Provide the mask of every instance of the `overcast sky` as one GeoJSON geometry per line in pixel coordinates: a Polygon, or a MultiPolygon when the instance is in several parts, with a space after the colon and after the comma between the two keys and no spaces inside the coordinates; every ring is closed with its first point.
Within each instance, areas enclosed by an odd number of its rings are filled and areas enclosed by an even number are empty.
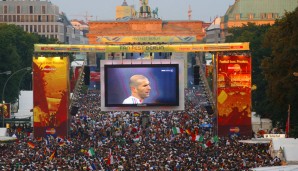
{"type": "MultiPolygon", "coordinates": [[[[158,14],[160,18],[164,20],[188,20],[188,12],[189,6],[191,6],[192,12],[192,20],[201,20],[206,22],[210,22],[210,18],[212,20],[217,16],[223,16],[227,10],[229,6],[233,4],[235,0],[149,0],[149,5],[153,11],[157,6],[159,10],[158,14]]],[[[86,14],[93,17],[89,20],[115,20],[116,7],[122,4],[123,0],[48,0],[59,7],[61,9],[59,10],[65,13],[69,19],[83,19],[86,14]]],[[[135,5],[136,10],[139,11],[139,0],[126,0],[129,5],[135,5]]]]}

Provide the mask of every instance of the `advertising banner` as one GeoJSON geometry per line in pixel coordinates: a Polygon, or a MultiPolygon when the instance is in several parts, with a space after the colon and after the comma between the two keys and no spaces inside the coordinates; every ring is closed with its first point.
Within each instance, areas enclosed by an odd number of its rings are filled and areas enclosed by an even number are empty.
{"type": "Polygon", "coordinates": [[[90,66],[90,79],[89,90],[93,90],[98,89],[99,91],[100,87],[100,72],[98,71],[96,66],[90,66]]]}
{"type": "Polygon", "coordinates": [[[227,136],[233,134],[249,136],[253,135],[252,134],[251,117],[251,56],[217,56],[217,98],[218,120],[218,132],[219,136],[227,136]]]}
{"type": "MultiPolygon", "coordinates": [[[[108,52],[112,53],[121,52],[174,52],[197,52],[232,51],[238,51],[249,50],[249,45],[248,41],[243,43],[230,43],[208,44],[198,44],[194,43],[190,44],[185,43],[177,44],[171,44],[159,45],[155,44],[149,45],[96,45],[77,45],[55,44],[35,44],[34,47],[35,52],[108,52]]],[[[147,37],[143,41],[148,42],[147,37]]],[[[131,41],[127,42],[131,44],[131,41]]],[[[167,37],[162,38],[167,39],[167,37]]],[[[187,40],[189,38],[184,38],[187,40]]],[[[101,39],[102,37],[98,38],[101,39]]],[[[165,41],[167,40],[160,40],[165,41]]],[[[102,40],[97,40],[100,41],[102,40]]]]}
{"type": "Polygon", "coordinates": [[[66,137],[68,129],[68,117],[69,95],[69,61],[68,57],[33,57],[33,103],[34,107],[33,111],[34,117],[34,134],[35,138],[41,137],[52,136],[56,137],[57,136],[66,137]]]}
{"type": "Polygon", "coordinates": [[[2,107],[4,116],[4,118],[10,118],[11,114],[11,104],[9,103],[4,103],[2,107]]]}

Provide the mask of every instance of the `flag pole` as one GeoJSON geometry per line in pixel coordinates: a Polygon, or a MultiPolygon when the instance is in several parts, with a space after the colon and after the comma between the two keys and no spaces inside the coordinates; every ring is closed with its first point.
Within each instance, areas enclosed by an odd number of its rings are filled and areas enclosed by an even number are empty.
{"type": "Polygon", "coordinates": [[[288,106],[288,112],[287,123],[286,128],[287,126],[287,133],[286,131],[288,139],[290,136],[290,103],[288,106]]]}

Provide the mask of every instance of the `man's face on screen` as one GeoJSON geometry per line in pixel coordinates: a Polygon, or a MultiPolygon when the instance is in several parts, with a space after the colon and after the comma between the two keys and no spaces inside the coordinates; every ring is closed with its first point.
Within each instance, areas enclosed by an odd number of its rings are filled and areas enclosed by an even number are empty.
{"type": "Polygon", "coordinates": [[[147,79],[140,79],[137,81],[138,85],[136,88],[136,91],[138,95],[141,99],[145,99],[145,98],[149,97],[151,89],[149,80],[147,79]]]}

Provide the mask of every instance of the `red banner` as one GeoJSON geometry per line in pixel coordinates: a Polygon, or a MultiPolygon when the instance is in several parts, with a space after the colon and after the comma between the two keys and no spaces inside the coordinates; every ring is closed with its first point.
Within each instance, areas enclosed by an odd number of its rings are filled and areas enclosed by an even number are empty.
{"type": "Polygon", "coordinates": [[[60,58],[60,57],[40,57],[36,58],[33,58],[33,97],[34,111],[33,109],[34,117],[34,137],[44,137],[48,135],[59,136],[66,137],[68,129],[68,117],[69,95],[69,62],[67,57],[60,58]]]}
{"type": "Polygon", "coordinates": [[[2,107],[3,112],[4,116],[4,118],[10,118],[11,114],[11,104],[9,103],[4,103],[2,107]]]}
{"type": "Polygon", "coordinates": [[[236,134],[248,136],[252,136],[251,117],[251,56],[217,56],[217,98],[218,120],[218,132],[219,136],[227,136],[232,134],[236,134]]]}

